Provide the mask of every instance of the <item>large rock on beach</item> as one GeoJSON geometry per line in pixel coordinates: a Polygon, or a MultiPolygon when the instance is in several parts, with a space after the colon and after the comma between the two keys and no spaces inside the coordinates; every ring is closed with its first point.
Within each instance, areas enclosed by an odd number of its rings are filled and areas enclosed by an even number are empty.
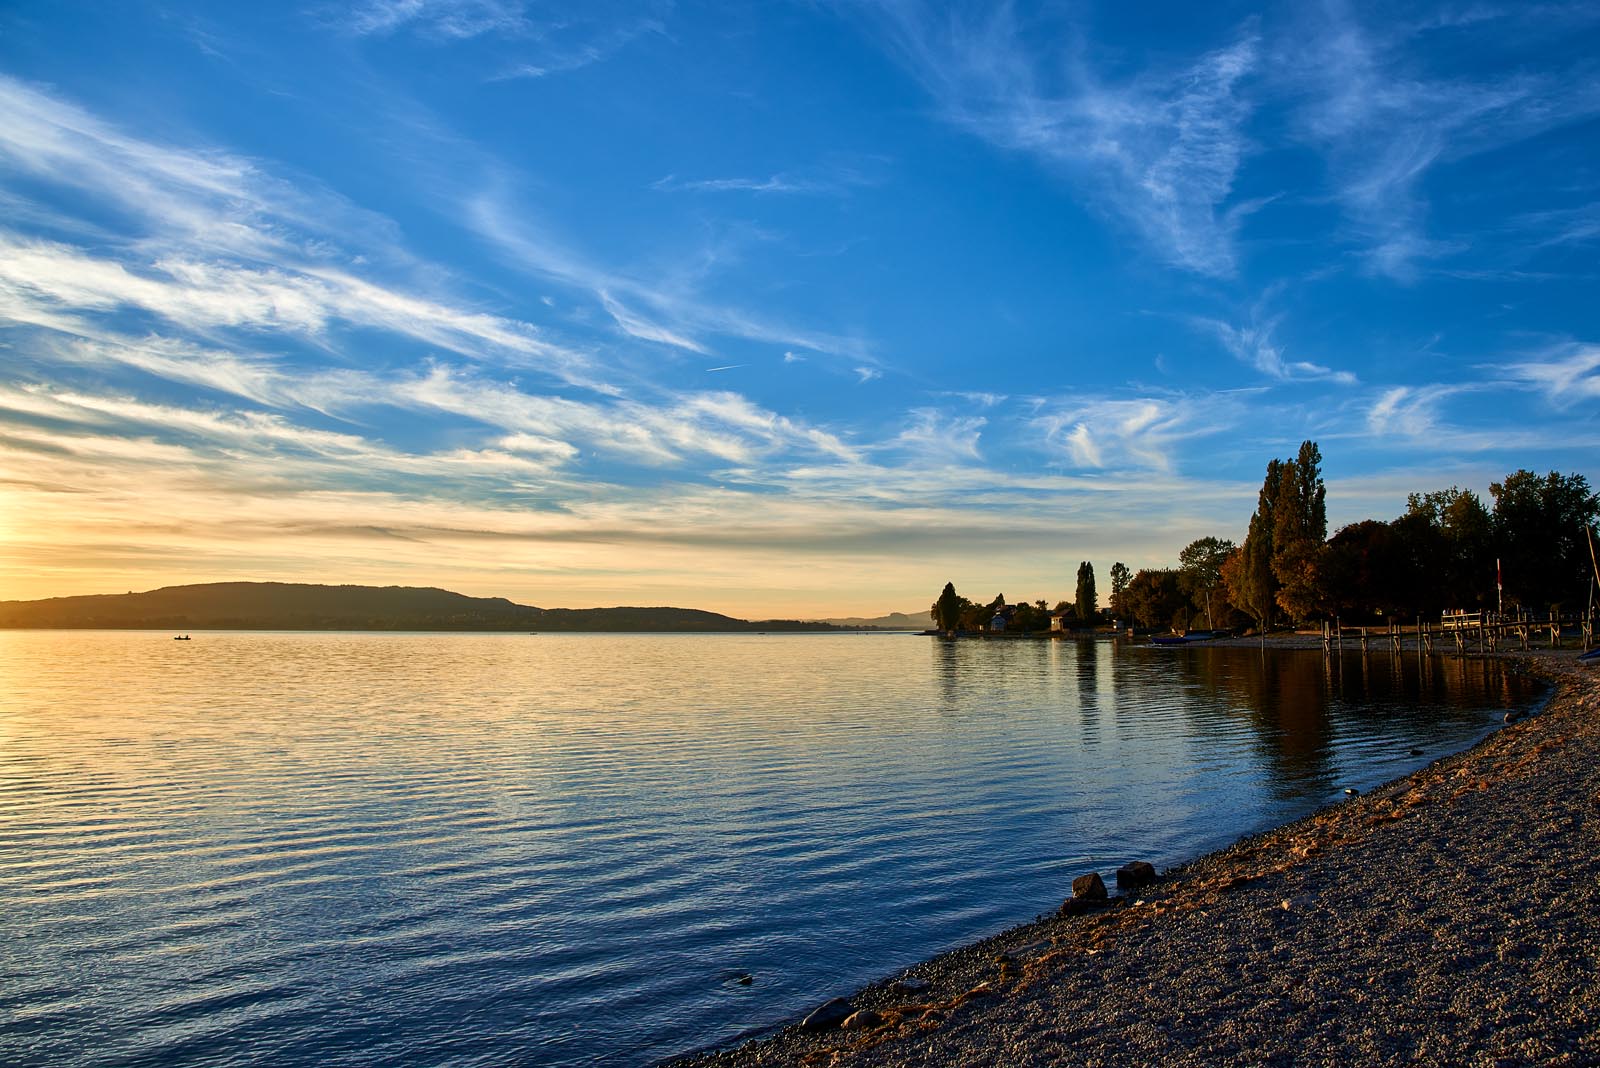
{"type": "Polygon", "coordinates": [[[1074,879],[1072,883],[1072,896],[1074,900],[1081,899],[1092,901],[1106,901],[1108,896],[1106,888],[1100,875],[1095,872],[1091,872],[1074,879]]]}
{"type": "Polygon", "coordinates": [[[854,1011],[849,998],[839,997],[826,1002],[815,1010],[803,1020],[801,1025],[803,1029],[813,1031],[831,1030],[840,1026],[854,1011]]]}
{"type": "Polygon", "coordinates": [[[1122,866],[1116,873],[1116,883],[1119,891],[1135,890],[1154,883],[1159,879],[1153,864],[1146,861],[1134,861],[1122,866]]]}
{"type": "Polygon", "coordinates": [[[1105,907],[1109,902],[1106,888],[1099,874],[1091,872],[1074,879],[1072,885],[1072,897],[1064,902],[1060,910],[1060,915],[1065,916],[1081,915],[1105,907]]]}

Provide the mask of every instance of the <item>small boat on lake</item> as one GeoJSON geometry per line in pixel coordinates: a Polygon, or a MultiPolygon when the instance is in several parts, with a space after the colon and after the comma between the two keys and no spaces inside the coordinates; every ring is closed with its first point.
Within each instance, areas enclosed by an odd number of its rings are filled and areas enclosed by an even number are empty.
{"type": "Polygon", "coordinates": [[[188,641],[192,639],[187,635],[183,635],[181,636],[175,636],[173,640],[180,641],[188,641]]]}
{"type": "Polygon", "coordinates": [[[1181,635],[1174,634],[1168,635],[1156,635],[1151,637],[1151,644],[1165,646],[1175,646],[1210,640],[1220,636],[1219,632],[1209,631],[1191,631],[1181,635]]]}

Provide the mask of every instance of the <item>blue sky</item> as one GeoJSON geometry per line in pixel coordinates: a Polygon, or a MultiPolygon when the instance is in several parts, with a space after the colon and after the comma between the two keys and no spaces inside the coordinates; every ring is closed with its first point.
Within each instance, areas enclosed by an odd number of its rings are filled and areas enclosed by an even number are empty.
{"type": "Polygon", "coordinates": [[[1402,512],[1407,492],[1461,485],[1480,491],[1517,466],[1599,474],[1600,336],[1595,297],[1600,236],[1600,9],[1593,5],[959,5],[883,2],[531,4],[507,0],[378,0],[355,4],[22,3],[0,12],[0,598],[243,578],[439,585],[546,606],[674,602],[753,616],[917,610],[950,578],[970,596],[1070,597],[1078,562],[1166,565],[1195,536],[1242,537],[1266,460],[1321,442],[1333,525],[1402,512]]]}

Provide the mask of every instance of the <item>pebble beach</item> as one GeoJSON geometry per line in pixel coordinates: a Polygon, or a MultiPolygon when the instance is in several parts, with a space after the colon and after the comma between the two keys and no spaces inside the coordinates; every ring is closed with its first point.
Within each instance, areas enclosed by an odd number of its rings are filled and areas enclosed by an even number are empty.
{"type": "Polygon", "coordinates": [[[795,1023],[768,1037],[670,1062],[676,1068],[742,1068],[746,1066],[1035,1065],[1600,1065],[1600,668],[1579,666],[1572,650],[1502,653],[1553,684],[1552,696],[1537,714],[1505,726],[1474,747],[1375,790],[1164,873],[1157,883],[1119,893],[1113,881],[1109,902],[1045,917],[923,963],[855,993],[827,1025],[795,1023]]]}

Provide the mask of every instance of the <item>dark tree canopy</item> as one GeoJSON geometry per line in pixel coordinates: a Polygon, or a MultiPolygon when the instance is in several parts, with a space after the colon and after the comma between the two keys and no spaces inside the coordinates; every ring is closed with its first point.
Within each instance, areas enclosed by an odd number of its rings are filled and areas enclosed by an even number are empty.
{"type": "Polygon", "coordinates": [[[1278,605],[1297,621],[1309,618],[1322,609],[1324,600],[1321,570],[1326,537],[1326,492],[1321,475],[1321,454],[1315,442],[1303,441],[1296,459],[1281,464],[1273,509],[1273,542],[1271,556],[1271,569],[1278,586],[1275,598],[1278,605]]]}
{"type": "Polygon", "coordinates": [[[1271,622],[1279,584],[1273,570],[1275,520],[1274,513],[1283,479],[1283,462],[1273,458],[1268,464],[1262,487],[1258,494],[1258,505],[1250,520],[1246,539],[1236,558],[1230,561],[1224,572],[1224,579],[1232,602],[1252,615],[1262,628],[1271,622]]]}
{"type": "Polygon", "coordinates": [[[1076,609],[1079,620],[1092,621],[1097,615],[1097,599],[1093,566],[1090,561],[1081,561],[1077,573],[1076,596],[1076,609]]]}
{"type": "Polygon", "coordinates": [[[934,603],[931,610],[936,629],[947,631],[954,631],[960,627],[962,614],[968,603],[965,598],[959,597],[952,582],[948,582],[938,598],[934,603]]]}
{"type": "Polygon", "coordinates": [[[1110,571],[1111,583],[1111,592],[1110,607],[1113,613],[1119,617],[1124,617],[1129,614],[1123,600],[1124,594],[1131,578],[1131,571],[1123,562],[1117,561],[1112,566],[1110,571]]]}
{"type": "Polygon", "coordinates": [[[1141,569],[1131,580],[1124,594],[1130,613],[1141,626],[1152,627],[1174,625],[1185,626],[1187,622],[1187,599],[1180,586],[1178,572],[1172,569],[1141,569]]]}
{"type": "Polygon", "coordinates": [[[1179,554],[1179,574],[1182,587],[1206,613],[1208,627],[1214,629],[1216,625],[1212,602],[1213,594],[1220,598],[1223,565],[1237,548],[1231,540],[1208,537],[1189,543],[1179,554]]]}
{"type": "MultiPolygon", "coordinates": [[[[1600,499],[1583,475],[1516,471],[1491,486],[1492,512],[1476,493],[1456,487],[1409,495],[1405,513],[1387,522],[1373,519],[1347,525],[1327,538],[1327,498],[1319,446],[1307,439],[1292,460],[1270,459],[1242,545],[1218,537],[1197,538],[1179,553],[1177,569],[1141,569],[1136,575],[1120,560],[1110,567],[1110,610],[1143,626],[1186,626],[1203,611],[1208,627],[1231,626],[1243,611],[1265,630],[1280,611],[1299,623],[1330,614],[1355,625],[1495,606],[1495,561],[1503,566],[1506,609],[1583,608],[1593,581],[1600,593],[1600,578],[1591,562],[1587,533],[1600,516],[1600,499]]],[[[959,597],[949,583],[931,611],[941,628],[986,629],[1006,604],[1003,595],[983,606],[959,597]]],[[[1074,601],[1058,600],[1054,611],[1085,621],[1097,620],[1098,605],[1093,564],[1080,562],[1074,601]]],[[[1040,599],[1006,610],[1010,630],[1040,630],[1048,621],[1047,600],[1040,599]]]]}
{"type": "Polygon", "coordinates": [[[1500,483],[1492,483],[1494,540],[1501,563],[1507,603],[1540,610],[1548,606],[1582,604],[1592,576],[1586,528],[1592,526],[1600,512],[1600,502],[1582,474],[1563,475],[1553,471],[1542,477],[1525,470],[1517,470],[1500,483]]]}
{"type": "Polygon", "coordinates": [[[1453,486],[1448,489],[1409,496],[1407,516],[1419,518],[1430,529],[1429,572],[1433,579],[1429,609],[1474,609],[1495,606],[1494,573],[1494,525],[1492,517],[1477,494],[1453,486]]]}

